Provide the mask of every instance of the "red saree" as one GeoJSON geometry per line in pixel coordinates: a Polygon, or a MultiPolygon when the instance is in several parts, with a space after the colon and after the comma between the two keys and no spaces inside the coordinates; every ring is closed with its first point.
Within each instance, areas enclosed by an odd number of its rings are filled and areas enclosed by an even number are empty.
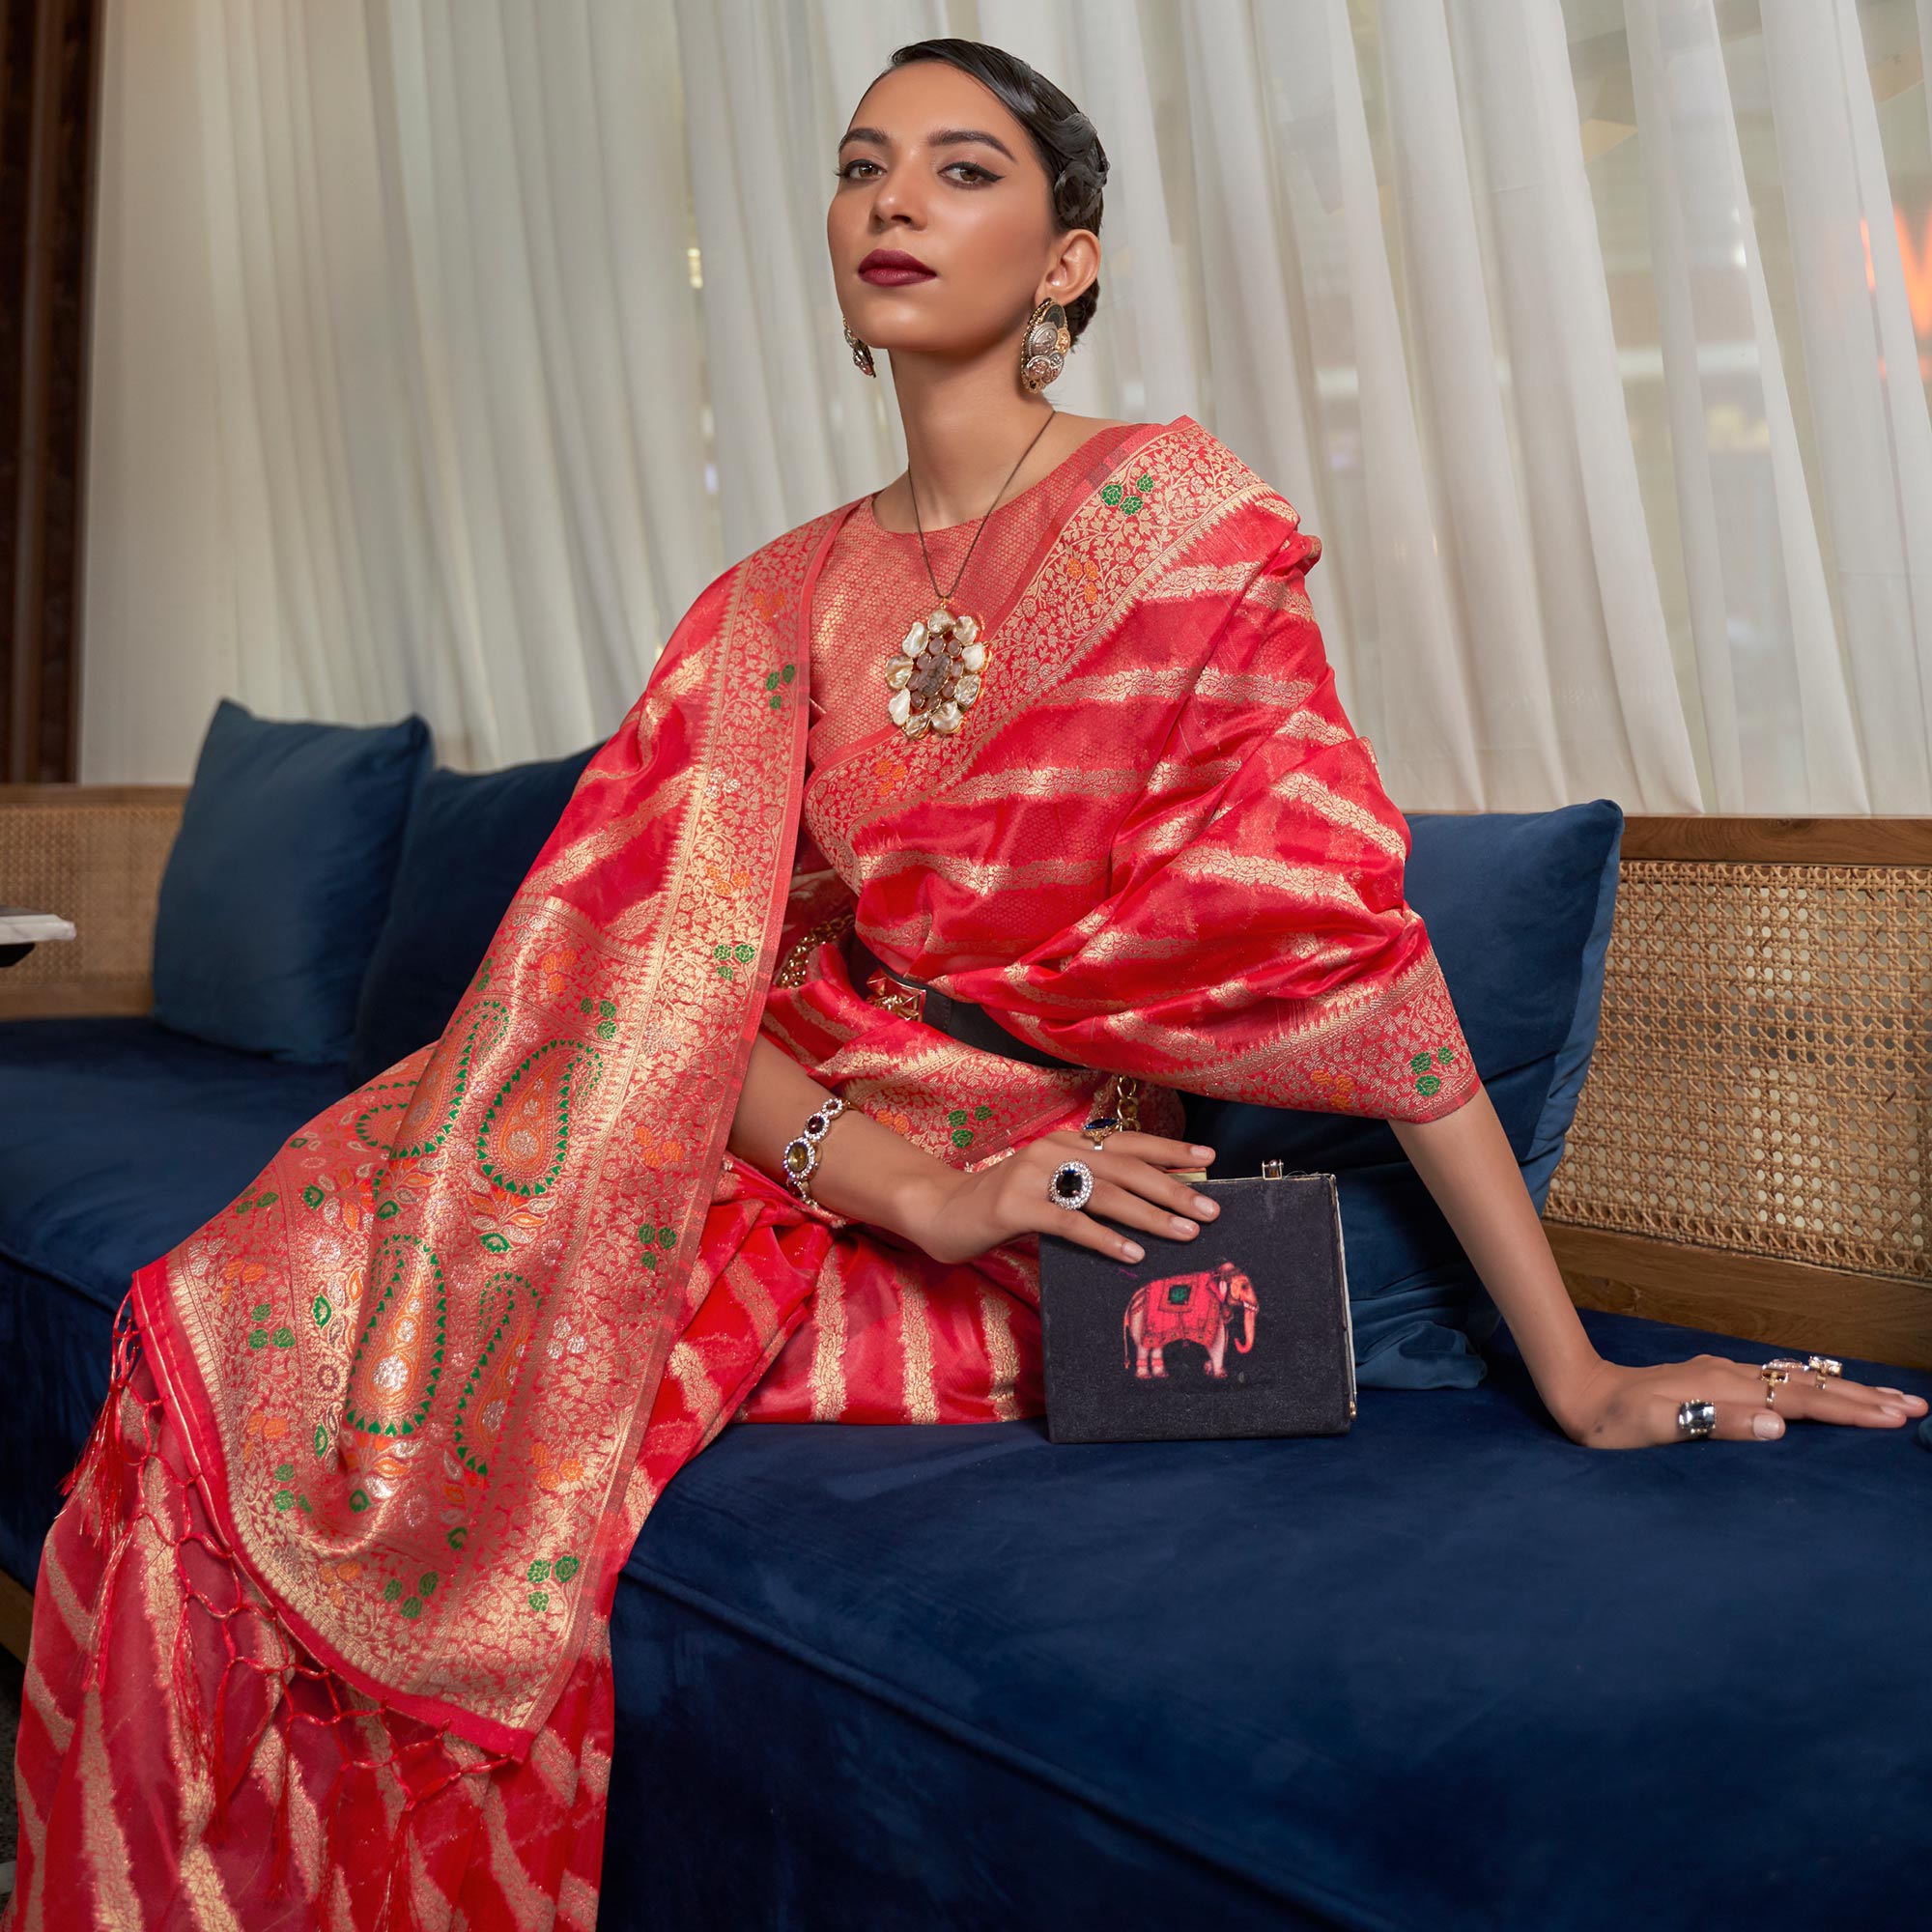
{"type": "MultiPolygon", "coordinates": [[[[907,741],[884,717],[883,664],[931,599],[923,564],[857,500],[777,538],[714,581],[678,625],[643,696],[587,768],[442,1037],[302,1126],[233,1206],[135,1276],[113,1389],[43,1557],[18,1755],[19,1887],[6,1925],[554,1926],[593,1922],[613,1702],[606,1626],[620,1569],[663,1486],[733,1417],[963,1422],[1039,1411],[1036,1239],[952,1266],[796,1198],[724,1151],[747,1061],[761,1029],[831,1089],[953,1164],[976,1166],[1089,1114],[1117,1072],[1144,1082],[1143,1124],[1177,1132],[1183,1091],[1389,1118],[1433,1119],[1469,1098],[1477,1079],[1424,927],[1401,895],[1408,833],[1339,703],[1302,580],[1321,553],[1287,502],[1186,415],[1105,432],[991,519],[960,601],[990,620],[985,688],[957,737],[907,741]],[[894,967],[985,1007],[1011,1031],[1080,1064],[1048,1069],[970,1049],[869,1001],[817,923],[842,911],[894,967]]],[[[945,584],[972,531],[928,533],[945,584]]]]}

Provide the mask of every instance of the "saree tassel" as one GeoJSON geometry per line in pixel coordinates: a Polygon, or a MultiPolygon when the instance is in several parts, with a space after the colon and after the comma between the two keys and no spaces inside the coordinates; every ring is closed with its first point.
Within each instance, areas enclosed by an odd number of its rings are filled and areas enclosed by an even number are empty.
{"type": "Polygon", "coordinates": [[[124,1484],[129,1461],[123,1439],[123,1405],[128,1391],[138,1349],[138,1330],[133,1321],[130,1289],[114,1317],[109,1385],[78,1460],[60,1484],[60,1493],[75,1499],[84,1525],[98,1541],[105,1535],[110,1523],[121,1520],[124,1507],[124,1484]]]}

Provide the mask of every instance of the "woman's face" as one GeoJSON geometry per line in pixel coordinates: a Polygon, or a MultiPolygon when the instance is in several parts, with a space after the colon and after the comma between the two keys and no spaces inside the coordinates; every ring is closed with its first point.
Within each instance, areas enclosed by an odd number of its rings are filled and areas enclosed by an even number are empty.
{"type": "Polygon", "coordinates": [[[944,61],[919,61],[881,75],[862,99],[837,153],[838,179],[828,212],[827,232],[839,305],[854,333],[875,349],[970,356],[1005,344],[1017,359],[1018,332],[1041,297],[1068,303],[1095,279],[1099,261],[1098,240],[1090,229],[1054,233],[1047,175],[1024,128],[984,85],[944,61]],[[862,275],[862,265],[879,250],[910,256],[929,272],[895,282],[862,275]]]}

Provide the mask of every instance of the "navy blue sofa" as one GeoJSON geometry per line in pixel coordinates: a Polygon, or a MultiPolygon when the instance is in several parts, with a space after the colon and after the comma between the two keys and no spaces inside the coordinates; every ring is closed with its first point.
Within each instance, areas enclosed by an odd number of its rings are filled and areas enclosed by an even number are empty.
{"type": "MultiPolygon", "coordinates": [[[[1911,1911],[1931,1834],[1932,1463],[1904,1433],[1793,1429],[1782,1442],[1606,1455],[1571,1445],[1544,1412],[1513,1346],[1384,1123],[1194,1102],[1189,1126],[1237,1174],[1271,1152],[1340,1174],[1363,1402],[1353,1431],[1338,1439],[1050,1446],[1039,1421],[949,1429],[733,1425],[668,1487],[626,1570],[613,1613],[619,1722],[601,1924],[606,1927],[1361,1927],[1833,1926],[1911,1911]]],[[[0,1566],[25,1583],[105,1381],[109,1324],[132,1272],[227,1205],[284,1133],[437,1031],[587,756],[473,778],[429,769],[418,732],[377,745],[394,780],[393,886],[374,906],[355,973],[301,1000],[306,1037],[276,1054],[275,980],[300,980],[298,960],[246,961],[250,1012],[222,980],[220,899],[242,819],[220,787],[352,751],[369,786],[370,740],[258,741],[246,714],[216,720],[161,895],[155,1014],[0,1022],[0,1342],[15,1371],[0,1418],[0,1566]],[[193,973],[161,970],[160,952],[191,943],[193,973]]],[[[1549,813],[1414,817],[1408,891],[1435,939],[1480,1070],[1540,1206],[1589,1065],[1614,902],[1620,812],[1604,801],[1549,813]]],[[[1756,1361],[1767,1346],[1587,1311],[1583,1321],[1606,1354],[1638,1363],[1712,1350],[1756,1361]]],[[[1848,1361],[1847,1373],[1932,1395],[1932,1376],[1848,1361]]],[[[292,837],[266,808],[247,814],[264,840],[292,837]]],[[[313,800],[288,799],[292,825],[326,823],[313,800]]]]}

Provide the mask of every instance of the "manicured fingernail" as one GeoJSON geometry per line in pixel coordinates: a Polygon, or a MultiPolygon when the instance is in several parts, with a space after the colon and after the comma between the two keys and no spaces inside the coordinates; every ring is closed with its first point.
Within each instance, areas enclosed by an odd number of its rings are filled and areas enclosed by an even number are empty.
{"type": "Polygon", "coordinates": [[[1218,1212],[1218,1205],[1209,1198],[1197,1195],[1192,1198],[1191,1204],[1196,1213],[1205,1216],[1218,1212]]]}
{"type": "Polygon", "coordinates": [[[1137,1243],[1127,1242],[1123,1245],[1122,1252],[1124,1259],[1136,1262],[1143,1258],[1144,1251],[1137,1243]]]}
{"type": "Polygon", "coordinates": [[[1191,1151],[1196,1158],[1208,1159],[1213,1157],[1214,1151],[1211,1147],[1202,1146],[1194,1146],[1191,1151]]]}
{"type": "Polygon", "coordinates": [[[1176,1216],[1171,1219],[1171,1227],[1175,1234],[1185,1236],[1196,1232],[1196,1224],[1182,1217],[1176,1216]]]}
{"type": "Polygon", "coordinates": [[[1782,1419],[1772,1413],[1759,1413],[1753,1417],[1752,1426],[1754,1434],[1760,1438],[1771,1439],[1779,1436],[1784,1432],[1782,1419]]]}

